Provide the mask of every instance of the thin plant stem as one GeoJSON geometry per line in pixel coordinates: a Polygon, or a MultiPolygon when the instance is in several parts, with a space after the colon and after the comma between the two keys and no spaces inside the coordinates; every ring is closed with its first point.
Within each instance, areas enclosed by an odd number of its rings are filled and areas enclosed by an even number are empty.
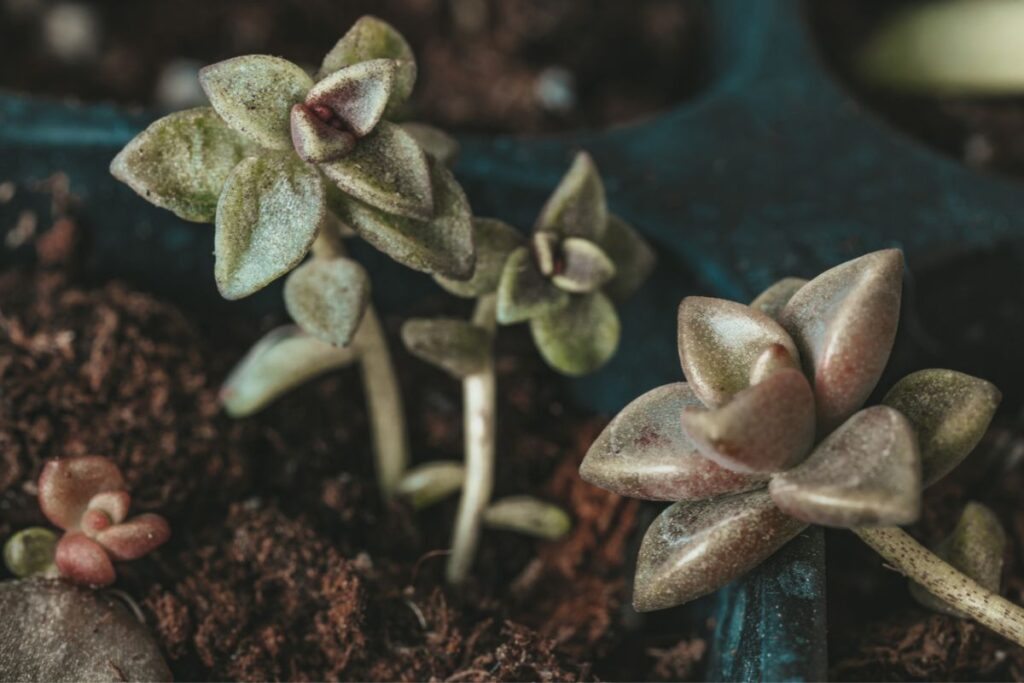
{"type": "MultiPolygon", "coordinates": [[[[451,553],[448,560],[446,572],[448,581],[453,584],[461,584],[468,575],[476,553],[484,512],[491,498],[494,484],[496,383],[493,352],[488,354],[483,370],[463,378],[465,476],[455,523],[451,553]]],[[[496,327],[496,302],[493,294],[478,299],[472,322],[494,333],[496,327]]]]}
{"type": "MultiPolygon", "coordinates": [[[[369,420],[378,484],[381,493],[387,500],[393,497],[409,463],[409,454],[404,406],[400,387],[394,367],[387,338],[374,307],[370,303],[367,307],[352,344],[358,349],[369,420]]],[[[336,225],[327,224],[319,234],[313,246],[313,258],[338,258],[347,254],[336,225]]]]}
{"type": "Polygon", "coordinates": [[[902,529],[896,527],[866,528],[852,529],[861,539],[904,575],[921,585],[934,595],[987,627],[1019,645],[1024,645],[1024,608],[990,591],[944,561],[919,543],[902,529]]]}

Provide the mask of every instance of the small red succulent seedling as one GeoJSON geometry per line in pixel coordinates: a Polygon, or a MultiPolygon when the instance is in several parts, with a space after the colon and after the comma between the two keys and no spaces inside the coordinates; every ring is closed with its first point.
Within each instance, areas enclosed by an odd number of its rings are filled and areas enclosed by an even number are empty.
{"type": "Polygon", "coordinates": [[[111,459],[100,456],[83,456],[47,461],[38,480],[38,497],[41,510],[50,521],[65,532],[55,548],[55,563],[62,576],[76,583],[95,586],[110,585],[116,578],[113,562],[137,559],[165,543],[170,537],[169,523],[158,514],[146,513],[127,519],[131,499],[120,470],[111,459]]]}

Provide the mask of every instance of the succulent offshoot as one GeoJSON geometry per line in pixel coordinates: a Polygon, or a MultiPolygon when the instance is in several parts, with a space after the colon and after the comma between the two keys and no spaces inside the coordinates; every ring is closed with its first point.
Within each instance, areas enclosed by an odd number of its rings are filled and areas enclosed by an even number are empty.
{"type": "Polygon", "coordinates": [[[6,567],[15,577],[24,578],[36,576],[53,577],[60,575],[55,563],[55,556],[58,537],[52,530],[41,527],[28,527],[17,532],[8,539],[3,548],[3,559],[6,567]]]}
{"type": "Polygon", "coordinates": [[[675,606],[709,593],[758,565],[809,524],[850,528],[949,610],[967,614],[1018,643],[1024,642],[1024,610],[996,595],[1000,530],[992,514],[972,506],[941,551],[950,561],[945,563],[894,526],[914,523],[920,514],[922,489],[951,470],[971,452],[987,428],[1000,399],[999,391],[986,381],[949,370],[924,370],[904,378],[891,389],[880,406],[862,407],[885,368],[898,325],[903,264],[901,252],[884,249],[840,265],[807,282],[792,277],[775,284],[749,305],[692,296],[680,304],[678,342],[682,369],[687,381],[656,388],[628,405],[596,439],[580,468],[583,479],[626,496],[675,502],[651,525],[640,548],[633,602],[641,612],[675,606]]]}
{"type": "Polygon", "coordinates": [[[172,114],[156,121],[130,142],[113,160],[110,172],[147,200],[187,220],[215,223],[215,282],[225,299],[245,298],[290,273],[285,289],[286,308],[308,337],[272,335],[256,347],[233,374],[222,393],[227,410],[236,417],[254,412],[283,392],[329,369],[358,360],[364,376],[381,491],[392,496],[408,461],[403,407],[386,340],[369,300],[369,274],[346,255],[339,236],[356,234],[405,266],[458,281],[472,277],[475,260],[471,214],[464,193],[444,164],[453,161],[458,147],[447,134],[423,124],[394,122],[412,92],[418,68],[407,41],[387,23],[370,16],[359,19],[328,53],[314,79],[290,60],[266,55],[245,55],[210,65],[200,70],[200,85],[212,105],[172,114]],[[314,344],[315,340],[352,350],[332,352],[314,344]]]}

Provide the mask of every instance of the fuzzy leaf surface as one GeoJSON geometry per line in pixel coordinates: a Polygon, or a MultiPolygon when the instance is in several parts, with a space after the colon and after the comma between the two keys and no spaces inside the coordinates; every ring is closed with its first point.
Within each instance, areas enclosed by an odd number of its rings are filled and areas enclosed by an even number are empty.
{"type": "Polygon", "coordinates": [[[572,296],[568,304],[563,308],[539,315],[530,319],[530,329],[535,343],[545,361],[557,371],[570,376],[581,376],[596,371],[610,359],[617,349],[621,330],[618,316],[614,306],[606,296],[599,291],[591,294],[572,296]]]}
{"type": "Polygon", "coordinates": [[[640,288],[654,270],[656,259],[654,251],[633,227],[614,214],[609,214],[606,229],[599,246],[613,261],[615,268],[615,276],[603,286],[603,290],[617,303],[622,303],[640,288]]]}
{"type": "Polygon", "coordinates": [[[370,299],[370,279],[364,268],[352,259],[344,258],[310,260],[298,267],[289,275],[284,287],[284,301],[290,316],[302,329],[323,341],[339,346],[347,346],[358,328],[370,299]]]}
{"type": "Polygon", "coordinates": [[[457,379],[461,379],[479,372],[486,366],[491,353],[491,335],[488,330],[464,320],[439,318],[437,319],[413,319],[406,321],[402,328],[402,339],[410,353],[440,368],[457,379]]]}
{"type": "Polygon", "coordinates": [[[398,485],[397,493],[408,500],[415,509],[423,509],[443,500],[462,488],[466,469],[461,463],[454,461],[432,461],[412,468],[405,473],[398,485]]]}
{"type": "Polygon", "coordinates": [[[796,292],[806,284],[808,280],[792,277],[787,277],[776,282],[756,297],[751,303],[751,307],[764,313],[777,321],[782,311],[796,292]]]}
{"type": "Polygon", "coordinates": [[[608,220],[608,213],[604,187],[596,166],[588,153],[579,152],[572,165],[543,207],[536,225],[537,231],[553,231],[565,237],[576,236],[598,243],[603,238],[608,220]]]}
{"type": "Polygon", "coordinates": [[[290,115],[292,107],[303,100],[314,82],[299,66],[281,58],[265,55],[248,55],[230,59],[204,67],[199,74],[200,83],[214,109],[227,124],[263,147],[275,150],[287,150],[291,148],[290,115]]]}
{"type": "Polygon", "coordinates": [[[611,259],[594,243],[581,238],[570,237],[561,242],[562,270],[553,274],[552,282],[561,289],[574,294],[584,294],[596,291],[615,276],[615,266],[611,259]]]}
{"type": "Polygon", "coordinates": [[[174,113],[157,120],[136,136],[113,160],[110,167],[111,174],[154,205],[170,210],[182,219],[212,224],[215,218],[217,203],[223,186],[231,172],[241,160],[258,149],[256,145],[230,127],[209,106],[174,113]]]}
{"type": "Polygon", "coordinates": [[[549,315],[568,306],[570,301],[570,295],[558,287],[542,274],[535,263],[529,248],[520,247],[513,250],[506,259],[497,290],[497,320],[505,325],[525,321],[541,315],[549,315]]]}
{"type": "Polygon", "coordinates": [[[472,221],[476,256],[475,266],[472,277],[467,280],[457,280],[438,275],[434,278],[446,291],[457,296],[468,298],[475,298],[494,292],[498,287],[505,264],[509,256],[523,241],[521,234],[513,227],[497,219],[473,217],[472,221]]]}
{"type": "Polygon", "coordinates": [[[336,71],[314,85],[307,95],[305,102],[307,106],[325,107],[344,124],[345,128],[361,138],[369,134],[381,119],[396,82],[397,61],[390,59],[373,59],[348,66],[336,71]]]}
{"type": "Polygon", "coordinates": [[[324,181],[315,169],[291,155],[265,155],[245,159],[237,166],[225,185],[217,210],[215,242],[215,279],[222,296],[228,299],[239,299],[258,291],[299,264],[309,250],[326,218],[326,194],[324,181]]]}

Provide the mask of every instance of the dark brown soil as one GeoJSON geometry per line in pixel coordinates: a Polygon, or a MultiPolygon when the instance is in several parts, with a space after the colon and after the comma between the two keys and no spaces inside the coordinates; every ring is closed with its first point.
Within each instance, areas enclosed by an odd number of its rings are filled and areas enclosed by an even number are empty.
{"type": "Polygon", "coordinates": [[[414,102],[414,116],[455,129],[529,132],[612,125],[656,112],[690,95],[701,85],[703,4],[700,0],[637,0],[628,3],[599,0],[366,0],[297,0],[287,3],[276,0],[181,0],[171,3],[155,0],[82,0],[99,26],[89,54],[64,62],[56,56],[43,30],[56,3],[49,0],[3,0],[0,4],[0,88],[131,104],[153,104],[160,71],[174,59],[191,59],[203,64],[246,53],[275,53],[303,65],[318,66],[324,54],[358,17],[368,12],[389,20],[409,38],[422,70],[414,102]],[[568,104],[557,102],[565,93],[559,84],[564,75],[571,79],[568,104]]]}
{"type": "Polygon", "coordinates": [[[852,60],[869,34],[889,13],[912,0],[828,0],[806,3],[810,20],[823,55],[828,63],[859,99],[892,123],[918,139],[975,168],[1019,176],[1024,174],[1024,96],[992,98],[946,98],[915,96],[874,88],[858,80],[851,67],[852,60]]]}
{"type": "MultiPolygon", "coordinates": [[[[525,336],[506,335],[498,359],[501,391],[499,495],[528,492],[557,502],[572,512],[575,528],[564,541],[545,543],[506,533],[486,532],[473,579],[462,593],[448,589],[442,576],[455,502],[416,514],[401,505],[386,506],[377,496],[368,451],[366,420],[356,372],[343,371],[308,384],[252,419],[232,422],[217,409],[217,384],[252,339],[274,322],[221,321],[215,327],[117,282],[84,287],[66,264],[48,269],[7,271],[0,280],[0,539],[25,525],[42,523],[32,485],[45,458],[90,453],[109,455],[122,465],[140,509],[158,510],[170,519],[174,533],[169,544],[142,560],[120,565],[118,585],[139,601],[179,680],[304,680],[551,680],[700,678],[705,647],[700,624],[676,635],[629,632],[622,607],[628,578],[624,567],[639,505],[580,482],[577,465],[602,423],[573,409],[562,397],[555,378],[535,357],[525,336]]],[[[400,353],[416,458],[459,458],[461,417],[456,383],[400,353]]],[[[39,238],[53,265],[65,261],[75,241],[74,223],[64,219],[39,238]]]]}

